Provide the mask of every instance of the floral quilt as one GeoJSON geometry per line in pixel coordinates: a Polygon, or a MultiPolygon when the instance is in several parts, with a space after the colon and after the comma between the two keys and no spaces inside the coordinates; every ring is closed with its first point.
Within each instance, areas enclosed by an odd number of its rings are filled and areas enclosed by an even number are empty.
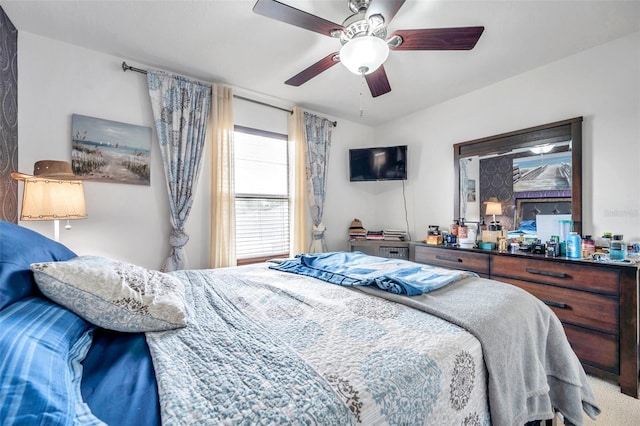
{"type": "Polygon", "coordinates": [[[487,398],[487,378],[479,341],[465,330],[444,320],[404,305],[366,294],[354,288],[337,286],[304,276],[271,270],[265,264],[234,268],[181,271],[173,274],[184,281],[188,323],[187,328],[147,334],[158,381],[163,424],[340,424],[436,424],[489,425],[490,419],[487,398]]]}

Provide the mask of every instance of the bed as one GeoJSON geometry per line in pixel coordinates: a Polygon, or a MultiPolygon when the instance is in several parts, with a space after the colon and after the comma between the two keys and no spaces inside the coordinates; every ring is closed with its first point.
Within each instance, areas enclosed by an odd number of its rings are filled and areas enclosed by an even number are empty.
{"type": "Polygon", "coordinates": [[[25,228],[0,220],[0,353],[9,354],[0,358],[0,416],[4,424],[91,425],[260,424],[335,424],[520,425],[536,423],[560,413],[568,424],[582,425],[584,412],[593,418],[600,413],[579,361],[570,348],[559,321],[545,305],[518,288],[461,272],[353,253],[326,253],[233,268],[179,271],[167,275],[113,259],[76,255],[71,250],[25,228]]]}

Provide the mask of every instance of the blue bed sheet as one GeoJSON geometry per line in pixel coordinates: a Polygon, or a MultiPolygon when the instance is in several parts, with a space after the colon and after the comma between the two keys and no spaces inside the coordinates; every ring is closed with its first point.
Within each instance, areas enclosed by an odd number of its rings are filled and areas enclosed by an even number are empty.
{"type": "Polygon", "coordinates": [[[309,276],[334,284],[345,286],[376,286],[381,289],[392,293],[413,296],[432,291],[464,278],[478,275],[467,271],[452,270],[396,259],[391,259],[368,255],[362,252],[334,252],[314,254],[303,254],[296,257],[271,266],[270,268],[285,272],[309,276]]]}
{"type": "Polygon", "coordinates": [[[94,341],[83,364],[84,370],[81,386],[81,392],[84,400],[92,410],[93,414],[108,424],[121,426],[136,425],[152,426],[161,424],[159,402],[154,369],[144,333],[120,333],[97,328],[94,334],[94,341]]]}

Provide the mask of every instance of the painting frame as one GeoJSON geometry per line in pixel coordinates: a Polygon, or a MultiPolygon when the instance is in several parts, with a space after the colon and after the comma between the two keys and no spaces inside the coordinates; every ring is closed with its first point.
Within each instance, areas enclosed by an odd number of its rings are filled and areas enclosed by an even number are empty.
{"type": "Polygon", "coordinates": [[[562,151],[562,152],[519,157],[512,158],[513,180],[513,185],[512,189],[514,193],[528,192],[550,190],[572,190],[572,155],[570,151],[562,151]]]}
{"type": "Polygon", "coordinates": [[[467,179],[466,184],[467,203],[468,202],[476,202],[476,180],[474,179],[467,179]]]}
{"type": "Polygon", "coordinates": [[[71,146],[72,169],[79,180],[151,186],[151,139],[152,131],[151,127],[120,122],[77,114],[72,114],[71,123],[71,146]]]}

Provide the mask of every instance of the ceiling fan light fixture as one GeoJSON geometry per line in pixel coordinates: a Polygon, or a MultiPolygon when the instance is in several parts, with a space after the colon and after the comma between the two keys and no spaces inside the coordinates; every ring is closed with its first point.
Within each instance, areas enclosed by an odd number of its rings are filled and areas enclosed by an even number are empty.
{"type": "Polygon", "coordinates": [[[386,42],[378,37],[370,36],[362,36],[351,40],[342,46],[340,53],[340,60],[350,72],[360,75],[372,73],[380,67],[386,60],[389,54],[389,48],[386,42]]]}
{"type": "Polygon", "coordinates": [[[530,147],[530,151],[535,154],[543,154],[548,153],[553,149],[555,145],[553,144],[544,144],[542,145],[535,146],[531,148],[530,147]]]}

